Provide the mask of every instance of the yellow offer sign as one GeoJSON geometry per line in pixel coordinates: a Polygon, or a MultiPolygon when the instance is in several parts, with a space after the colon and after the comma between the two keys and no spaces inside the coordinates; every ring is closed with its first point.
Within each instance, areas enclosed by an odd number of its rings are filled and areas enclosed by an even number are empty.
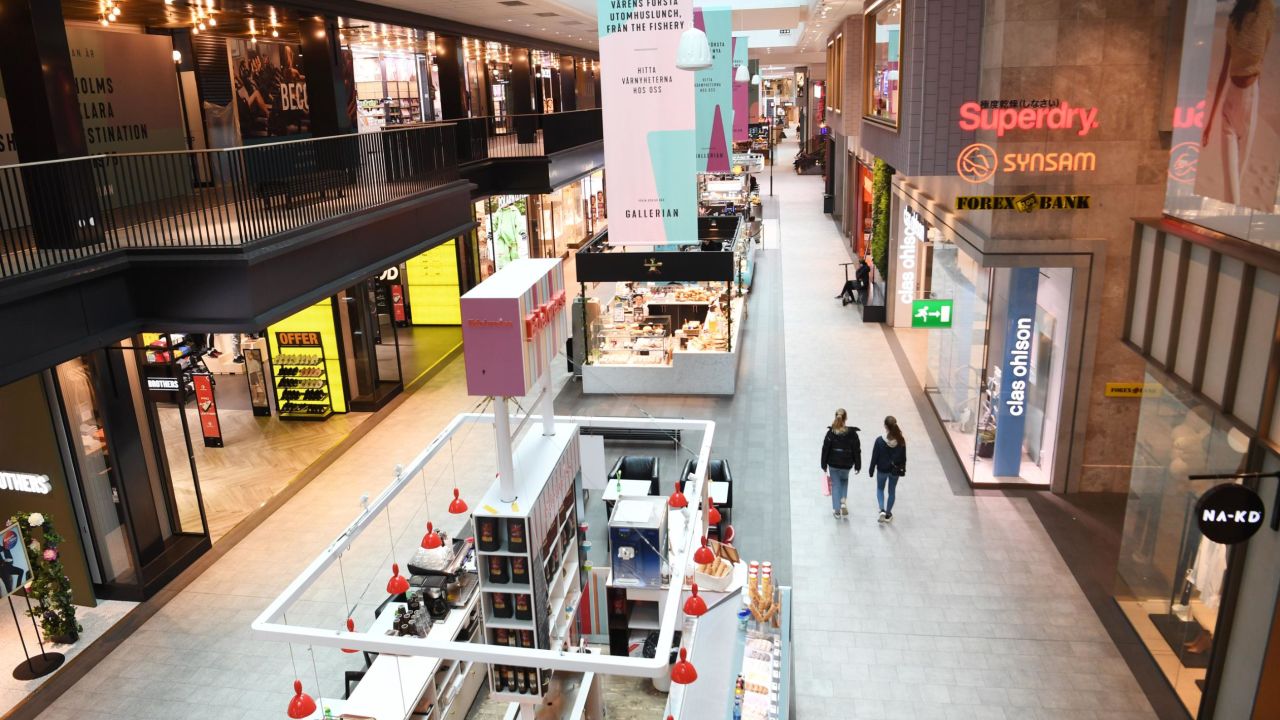
{"type": "Polygon", "coordinates": [[[1105,386],[1105,397],[1132,398],[1153,397],[1162,395],[1163,387],[1157,383],[1125,382],[1108,382],[1105,386]]]}

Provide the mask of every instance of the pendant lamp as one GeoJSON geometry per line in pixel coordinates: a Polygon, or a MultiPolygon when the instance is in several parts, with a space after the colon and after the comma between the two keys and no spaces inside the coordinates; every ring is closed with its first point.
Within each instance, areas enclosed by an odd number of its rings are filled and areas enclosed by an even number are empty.
{"type": "Polygon", "coordinates": [[[752,85],[761,85],[761,75],[757,74],[751,77],[750,81],[752,85]]]}
{"type": "Polygon", "coordinates": [[[714,562],[716,558],[714,552],[708,546],[708,538],[704,535],[701,539],[701,546],[695,552],[693,558],[694,562],[700,565],[708,565],[714,562]]]}
{"type": "Polygon", "coordinates": [[[287,710],[287,714],[289,718],[299,719],[308,718],[316,712],[317,707],[313,698],[309,695],[303,692],[301,680],[295,680],[294,685],[295,695],[291,700],[287,710]]]}
{"type": "Polygon", "coordinates": [[[708,608],[704,599],[699,596],[697,583],[693,583],[691,589],[691,595],[685,602],[683,608],[685,614],[692,617],[698,617],[706,613],[708,608]]]}
{"type": "Polygon", "coordinates": [[[389,580],[386,589],[389,594],[394,595],[398,595],[407,592],[410,587],[408,580],[401,575],[398,564],[394,562],[392,566],[393,571],[393,575],[389,580]]]}
{"type": "Polygon", "coordinates": [[[427,531],[422,540],[421,545],[422,549],[431,550],[441,548],[442,543],[439,536],[434,530],[432,522],[427,522],[427,531]]]}
{"type": "Polygon", "coordinates": [[[735,72],[734,82],[748,82],[750,79],[750,74],[746,64],[740,64],[735,72]]]}
{"type": "Polygon", "coordinates": [[[715,506],[714,500],[708,499],[709,507],[708,520],[710,525],[719,525],[722,518],[720,511],[715,506]]]}
{"type": "Polygon", "coordinates": [[[685,685],[690,684],[696,681],[698,676],[695,668],[687,659],[687,651],[683,646],[680,650],[680,660],[674,664],[671,674],[671,680],[675,683],[685,685]]]}
{"type": "Polygon", "coordinates": [[[684,30],[680,39],[676,65],[679,69],[692,71],[701,70],[711,67],[712,63],[711,52],[707,36],[704,31],[695,27],[684,30]]]}
{"type": "Polygon", "coordinates": [[[460,497],[459,490],[455,487],[453,491],[454,498],[450,503],[448,510],[451,514],[465,514],[468,510],[468,505],[460,497]]]}
{"type": "MultiPolygon", "coordinates": [[[[346,620],[346,628],[348,632],[355,632],[355,625],[354,621],[350,616],[346,620]]],[[[343,653],[353,654],[357,652],[357,649],[340,648],[343,653]]]]}
{"type": "Polygon", "coordinates": [[[680,484],[677,482],[674,487],[673,493],[669,497],[668,503],[670,508],[677,509],[687,508],[688,504],[687,500],[681,489],[680,484]]]}

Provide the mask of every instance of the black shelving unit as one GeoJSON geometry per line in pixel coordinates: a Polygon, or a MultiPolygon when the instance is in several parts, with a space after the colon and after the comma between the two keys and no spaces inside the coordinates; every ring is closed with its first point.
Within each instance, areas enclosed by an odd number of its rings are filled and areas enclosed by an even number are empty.
{"type": "Polygon", "coordinates": [[[277,344],[279,353],[272,361],[277,407],[281,418],[293,420],[325,420],[334,413],[325,354],[322,346],[277,344]]]}

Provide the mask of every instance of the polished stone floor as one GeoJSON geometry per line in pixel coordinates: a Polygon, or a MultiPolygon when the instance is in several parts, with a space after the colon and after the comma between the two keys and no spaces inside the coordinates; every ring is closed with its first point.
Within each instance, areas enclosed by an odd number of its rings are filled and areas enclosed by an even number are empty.
{"type": "MultiPolygon", "coordinates": [[[[821,212],[822,178],[778,172],[757,277],[737,395],[732,398],[583,398],[557,368],[560,412],[676,414],[720,420],[715,448],[734,465],[735,523],[745,555],[769,556],[795,587],[795,718],[1005,718],[1009,720],[1138,720],[1156,716],[1028,500],[1000,493],[972,494],[948,478],[889,343],[879,325],[864,325],[835,299],[846,254],[835,228],[821,212]],[[885,413],[897,416],[907,437],[911,460],[891,525],[877,524],[874,487],[864,475],[852,481],[849,520],[835,520],[819,488],[818,450],[835,407],[845,407],[868,447],[885,413]]],[[[272,720],[283,717],[295,673],[324,694],[340,693],[342,671],[360,665],[354,656],[263,642],[250,636],[249,623],[358,513],[361,494],[376,496],[391,479],[394,465],[408,460],[456,414],[476,406],[466,394],[460,359],[400,401],[358,442],[178,594],[42,716],[53,719],[217,717],[272,720]]],[[[478,434],[458,441],[456,471],[433,462],[416,497],[393,504],[389,528],[360,538],[362,554],[299,607],[295,622],[338,623],[352,605],[363,622],[386,582],[386,564],[416,542],[430,505],[436,523],[456,532],[463,521],[440,513],[452,483],[473,498],[492,480],[491,439],[478,434]]]]}

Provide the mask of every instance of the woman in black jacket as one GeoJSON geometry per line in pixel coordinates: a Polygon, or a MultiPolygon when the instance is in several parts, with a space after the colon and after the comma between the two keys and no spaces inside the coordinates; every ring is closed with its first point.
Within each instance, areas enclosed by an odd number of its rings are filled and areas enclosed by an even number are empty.
{"type": "Polygon", "coordinates": [[[889,415],[884,419],[885,434],[876,439],[869,465],[869,475],[877,478],[877,497],[880,509],[879,522],[891,522],[898,479],[906,473],[906,459],[905,440],[894,417],[889,415]],[[887,486],[887,503],[885,492],[887,486]]]}
{"type": "Polygon", "coordinates": [[[846,501],[850,468],[859,473],[861,465],[860,442],[857,433],[859,428],[847,426],[847,412],[843,409],[838,409],[824,439],[821,458],[821,467],[830,479],[833,516],[837,518],[847,517],[847,505],[846,501]]]}

